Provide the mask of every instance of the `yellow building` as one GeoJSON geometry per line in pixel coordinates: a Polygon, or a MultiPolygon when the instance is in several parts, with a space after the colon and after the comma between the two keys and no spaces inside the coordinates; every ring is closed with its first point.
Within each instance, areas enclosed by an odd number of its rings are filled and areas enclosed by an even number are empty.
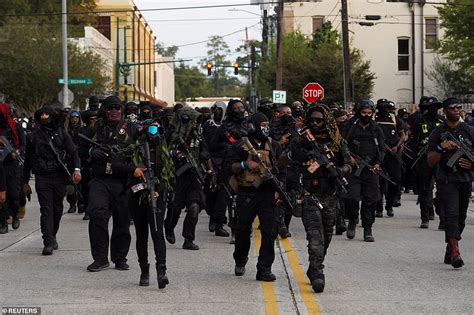
{"type": "Polygon", "coordinates": [[[161,102],[155,98],[156,77],[155,64],[132,65],[134,64],[147,63],[155,62],[155,45],[156,39],[151,28],[146,21],[132,0],[97,0],[97,10],[101,12],[98,17],[98,24],[97,29],[112,42],[115,57],[114,68],[114,84],[115,90],[119,90],[121,100],[134,101],[149,101],[161,105],[161,102]],[[130,68],[117,66],[117,57],[122,66],[124,63],[131,64],[130,68]],[[121,71],[117,71],[118,67],[121,71]]]}

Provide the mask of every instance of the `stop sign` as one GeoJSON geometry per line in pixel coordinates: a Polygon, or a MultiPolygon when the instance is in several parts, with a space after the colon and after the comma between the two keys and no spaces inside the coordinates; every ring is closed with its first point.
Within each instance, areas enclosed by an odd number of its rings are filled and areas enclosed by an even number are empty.
{"type": "Polygon", "coordinates": [[[324,98],[324,89],[319,83],[313,82],[309,82],[303,89],[303,98],[309,103],[314,103],[324,98]]]}

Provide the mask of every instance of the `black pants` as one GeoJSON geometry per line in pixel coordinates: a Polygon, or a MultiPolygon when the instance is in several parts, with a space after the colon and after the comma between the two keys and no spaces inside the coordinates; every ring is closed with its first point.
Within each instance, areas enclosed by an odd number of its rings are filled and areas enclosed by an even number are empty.
{"type": "Polygon", "coordinates": [[[83,202],[85,210],[86,209],[88,205],[89,191],[89,183],[91,179],[91,175],[88,167],[84,169],[83,170],[81,174],[81,182],[79,183],[79,187],[81,191],[83,198],[83,202]]]}
{"type": "Polygon", "coordinates": [[[19,207],[25,207],[27,200],[26,195],[23,189],[23,167],[19,167],[18,172],[18,179],[17,184],[18,182],[19,198],[19,207]]]}
{"type": "Polygon", "coordinates": [[[52,245],[58,232],[63,211],[63,202],[65,194],[67,180],[63,174],[59,173],[52,173],[48,174],[36,174],[35,179],[35,187],[40,205],[40,209],[41,217],[40,215],[41,230],[43,237],[43,242],[45,246],[52,245]]]}
{"type": "Polygon", "coordinates": [[[155,228],[155,221],[151,210],[148,205],[143,202],[140,202],[140,192],[135,194],[132,194],[129,200],[129,206],[131,215],[133,219],[136,233],[136,247],[139,264],[148,264],[148,241],[149,229],[152,238],[154,249],[156,264],[161,265],[166,265],[166,247],[163,230],[164,210],[163,196],[160,195],[157,201],[157,206],[156,221],[157,225],[155,228]]]}
{"type": "Polygon", "coordinates": [[[434,178],[433,170],[428,165],[426,157],[422,157],[419,161],[417,165],[417,184],[418,200],[420,207],[421,220],[424,222],[429,220],[429,216],[434,214],[433,200],[434,178]]]}
{"type": "Polygon", "coordinates": [[[175,195],[174,200],[173,209],[171,213],[169,213],[165,221],[165,227],[168,229],[174,230],[179,220],[182,209],[186,207],[188,210],[183,225],[183,230],[182,234],[184,238],[191,241],[195,241],[195,232],[198,219],[198,212],[189,210],[197,205],[202,209],[204,205],[205,199],[203,191],[194,173],[189,171],[188,171],[177,178],[174,188],[175,195]]]}
{"type": "Polygon", "coordinates": [[[452,182],[447,183],[437,184],[437,189],[440,193],[436,195],[440,204],[444,212],[445,233],[446,243],[451,237],[461,241],[461,236],[464,229],[467,215],[467,210],[469,205],[472,186],[472,182],[460,182],[458,183],[452,182]]]}
{"type": "Polygon", "coordinates": [[[377,211],[382,212],[383,208],[383,197],[385,194],[385,200],[386,202],[385,209],[390,209],[398,196],[400,189],[399,185],[401,180],[401,168],[402,166],[400,162],[393,154],[387,153],[384,160],[382,167],[390,178],[390,179],[397,184],[395,186],[384,179],[380,177],[380,185],[381,197],[377,205],[377,211]]]}
{"type": "Polygon", "coordinates": [[[371,227],[375,220],[375,212],[377,203],[380,199],[379,176],[375,174],[366,168],[361,173],[359,177],[356,177],[353,171],[348,177],[348,192],[345,198],[346,213],[350,222],[356,221],[359,215],[359,202],[362,201],[360,208],[361,218],[363,227],[371,227]]]}
{"type": "Polygon", "coordinates": [[[111,216],[113,217],[113,226],[112,235],[110,241],[111,260],[115,263],[120,262],[125,262],[129,249],[131,241],[129,226],[128,198],[125,185],[121,180],[113,178],[105,178],[95,177],[90,182],[89,189],[89,203],[86,212],[90,216],[89,227],[89,236],[92,256],[94,260],[102,263],[108,262],[109,233],[108,230],[108,223],[111,216]]]}
{"type": "Polygon", "coordinates": [[[266,190],[243,191],[240,186],[237,195],[237,202],[238,222],[235,237],[235,248],[233,256],[237,265],[244,265],[247,261],[251,242],[250,238],[253,220],[258,215],[259,219],[261,236],[262,236],[258,259],[257,268],[258,272],[270,272],[275,258],[274,245],[277,233],[276,234],[275,215],[274,192],[266,190]]]}
{"type": "Polygon", "coordinates": [[[6,204],[1,205],[0,216],[0,222],[5,224],[10,211],[13,217],[17,217],[20,205],[19,200],[19,183],[18,185],[19,177],[19,172],[18,163],[15,161],[11,161],[7,163],[3,164],[4,170],[6,189],[6,204]]]}
{"type": "Polygon", "coordinates": [[[220,183],[215,191],[210,191],[207,188],[205,192],[206,200],[206,211],[211,218],[209,219],[214,223],[223,225],[227,223],[226,212],[228,205],[229,201],[229,197],[225,191],[222,183],[220,183]]]}

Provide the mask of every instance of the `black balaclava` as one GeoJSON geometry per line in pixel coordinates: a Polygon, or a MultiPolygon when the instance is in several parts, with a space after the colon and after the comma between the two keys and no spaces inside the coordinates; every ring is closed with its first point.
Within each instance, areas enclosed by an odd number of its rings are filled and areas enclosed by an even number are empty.
{"type": "Polygon", "coordinates": [[[121,120],[122,116],[122,103],[120,99],[116,96],[108,96],[104,101],[102,105],[103,108],[104,106],[106,120],[111,123],[115,123],[121,120]],[[120,111],[115,110],[111,111],[106,110],[111,107],[120,107],[120,111]]]}
{"type": "Polygon", "coordinates": [[[251,136],[256,139],[262,141],[262,142],[267,140],[269,135],[270,128],[268,127],[262,127],[259,125],[263,122],[269,121],[267,117],[267,116],[260,112],[258,112],[251,117],[251,121],[255,129],[251,136]]]}
{"type": "Polygon", "coordinates": [[[210,109],[206,107],[202,107],[200,110],[200,111],[202,115],[201,118],[202,116],[202,124],[203,124],[211,118],[211,111],[210,109]]]}
{"type": "Polygon", "coordinates": [[[152,118],[152,111],[150,106],[148,105],[142,105],[140,109],[140,113],[139,117],[141,121],[146,120],[152,118]]]}
{"type": "Polygon", "coordinates": [[[232,108],[234,104],[238,103],[242,103],[243,102],[237,99],[231,99],[228,104],[227,109],[227,115],[230,120],[238,124],[241,124],[245,119],[245,108],[242,112],[239,108],[239,110],[235,110],[232,108]]]}
{"type": "Polygon", "coordinates": [[[295,121],[294,120],[293,116],[289,115],[285,115],[287,114],[280,116],[280,119],[282,126],[287,126],[291,124],[291,123],[295,121]]]}

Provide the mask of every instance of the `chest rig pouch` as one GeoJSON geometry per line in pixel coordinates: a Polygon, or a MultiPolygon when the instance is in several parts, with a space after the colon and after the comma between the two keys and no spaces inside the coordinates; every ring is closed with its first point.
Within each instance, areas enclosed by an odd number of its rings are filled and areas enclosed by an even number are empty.
{"type": "Polygon", "coordinates": [[[241,148],[248,152],[249,158],[255,161],[261,161],[260,166],[260,170],[256,173],[252,173],[246,168],[243,173],[238,176],[238,182],[240,186],[252,187],[258,188],[262,183],[266,182],[270,174],[268,173],[272,170],[271,155],[271,139],[269,138],[266,142],[263,148],[254,148],[247,138],[242,138],[241,148]]]}

